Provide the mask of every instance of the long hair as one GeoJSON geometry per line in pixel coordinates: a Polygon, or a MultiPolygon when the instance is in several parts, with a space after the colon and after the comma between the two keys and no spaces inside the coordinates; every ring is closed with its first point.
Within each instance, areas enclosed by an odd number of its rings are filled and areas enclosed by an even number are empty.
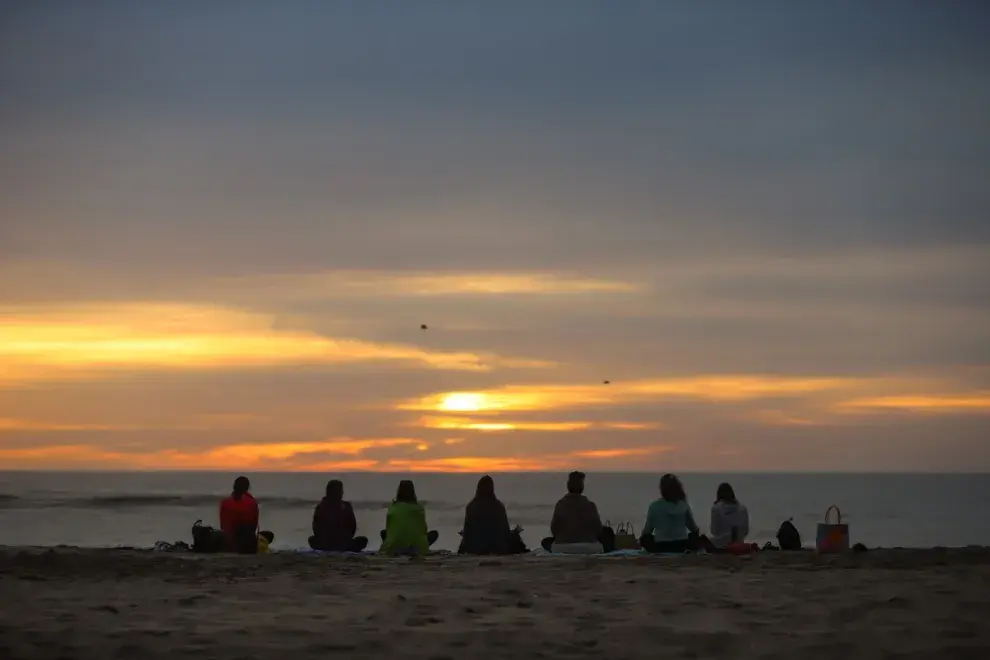
{"type": "Polygon", "coordinates": [[[718,487],[716,497],[716,503],[721,502],[725,502],[731,504],[735,504],[738,502],[731,485],[727,483],[721,483],[718,487]]]}
{"type": "Polygon", "coordinates": [[[248,493],[250,489],[250,480],[245,476],[238,476],[233,483],[232,496],[234,500],[240,500],[244,494],[248,493]]]}
{"type": "Polygon", "coordinates": [[[667,473],[661,478],[659,487],[662,498],[668,502],[675,503],[687,500],[686,495],[682,483],[676,475],[667,473]]]}
{"type": "Polygon", "coordinates": [[[494,501],[496,498],[494,482],[491,476],[485,475],[479,479],[474,500],[475,501],[494,501]]]}
{"type": "Polygon", "coordinates": [[[394,502],[402,502],[414,504],[418,502],[415,490],[414,483],[410,480],[401,480],[398,486],[394,502]]]}
{"type": "Polygon", "coordinates": [[[332,502],[339,502],[343,500],[343,483],[339,480],[331,480],[327,482],[325,494],[326,499],[332,502]]]}

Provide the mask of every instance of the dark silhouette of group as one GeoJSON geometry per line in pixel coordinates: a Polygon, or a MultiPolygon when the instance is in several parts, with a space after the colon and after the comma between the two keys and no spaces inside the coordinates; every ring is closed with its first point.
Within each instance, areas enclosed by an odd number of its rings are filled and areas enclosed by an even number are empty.
{"type": "MultiPolygon", "coordinates": [[[[679,553],[704,549],[710,552],[748,552],[752,547],[744,543],[749,530],[748,511],[736,498],[731,485],[720,484],[711,513],[711,538],[702,534],[690,508],[684,488],[677,476],[667,473],[659,480],[660,497],[649,505],[644,526],[638,540],[643,550],[660,553],[679,553]]],[[[586,474],[576,471],[568,474],[566,494],[556,503],[550,523],[551,536],[543,539],[541,546],[548,552],[567,554],[595,554],[612,552],[616,547],[614,530],[603,524],[596,504],[584,495],[586,474]]],[[[511,528],[505,506],[496,496],[494,480],[488,475],[479,480],[474,497],[466,508],[458,553],[477,555],[503,555],[527,552],[519,527],[511,528]]],[[[418,501],[413,481],[402,480],[387,510],[385,528],[380,532],[382,553],[396,555],[425,555],[438,538],[438,532],[429,530],[424,505],[418,501]]],[[[368,537],[357,535],[357,523],[352,505],[345,499],[342,481],[332,480],[327,483],[325,495],[314,509],[309,546],[315,550],[337,552],[361,552],[368,546],[368,537]]],[[[228,549],[251,554],[274,539],[270,532],[259,532],[259,514],[257,502],[249,493],[250,483],[246,477],[237,477],[231,495],[221,503],[221,529],[228,541],[228,549]]]]}

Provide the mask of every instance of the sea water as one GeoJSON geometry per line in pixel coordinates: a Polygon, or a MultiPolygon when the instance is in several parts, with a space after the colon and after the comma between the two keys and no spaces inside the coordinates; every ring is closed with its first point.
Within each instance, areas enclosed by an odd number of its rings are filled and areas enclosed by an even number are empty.
{"type": "MultiPolygon", "coordinates": [[[[840,508],[843,522],[850,524],[851,540],[872,547],[914,547],[990,545],[990,517],[981,510],[990,499],[990,474],[710,474],[680,474],[699,525],[707,532],[710,509],[719,482],[728,481],[751,514],[751,540],[760,544],[772,540],[781,521],[792,518],[807,546],[814,543],[815,527],[831,504],[840,508]]],[[[0,472],[0,545],[119,547],[149,547],[161,540],[191,542],[190,526],[198,519],[217,526],[219,501],[228,494],[235,474],[166,471],[118,473],[0,472]]],[[[330,478],[341,478],[358,520],[359,533],[372,539],[369,548],[377,548],[386,510],[400,479],[413,478],[419,498],[426,508],[429,526],[441,533],[435,549],[457,549],[465,505],[472,498],[479,475],[366,473],[336,474],[263,472],[248,474],[261,510],[261,526],[276,533],[275,549],[305,548],[311,529],[312,512],[330,478]]],[[[523,538],[532,549],[547,535],[553,506],[565,491],[566,475],[549,473],[494,474],[497,493],[507,508],[511,524],[524,527],[523,538]]],[[[597,504],[603,520],[632,523],[638,532],[643,524],[648,504],[658,496],[658,474],[588,473],[585,493],[597,504]]]]}

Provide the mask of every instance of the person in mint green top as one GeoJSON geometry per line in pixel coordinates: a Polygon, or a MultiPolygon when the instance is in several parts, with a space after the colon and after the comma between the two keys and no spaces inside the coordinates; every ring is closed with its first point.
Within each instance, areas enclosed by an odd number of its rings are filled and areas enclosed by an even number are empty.
{"type": "Polygon", "coordinates": [[[386,519],[386,529],[381,532],[382,541],[381,552],[387,554],[407,554],[424,555],[429,553],[429,547],[438,539],[438,532],[428,531],[424,506],[418,502],[413,481],[402,480],[398,487],[395,500],[388,508],[386,519]]]}
{"type": "Polygon", "coordinates": [[[680,480],[674,474],[665,474],[660,481],[661,498],[655,501],[649,506],[645,525],[640,539],[642,547],[650,552],[681,553],[697,549],[699,536],[699,528],[695,521],[680,480]]]}

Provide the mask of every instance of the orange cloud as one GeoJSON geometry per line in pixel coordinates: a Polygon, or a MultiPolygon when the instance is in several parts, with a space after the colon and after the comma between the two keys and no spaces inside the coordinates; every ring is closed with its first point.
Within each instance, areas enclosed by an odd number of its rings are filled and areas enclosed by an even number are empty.
{"type": "Polygon", "coordinates": [[[617,430],[648,430],[662,428],[661,424],[655,423],[611,422],[567,421],[480,421],[475,419],[460,417],[424,416],[412,424],[415,426],[425,428],[466,430],[488,432],[517,431],[561,432],[589,430],[595,428],[617,430]]]}
{"type": "Polygon", "coordinates": [[[640,289],[639,285],[624,281],[573,276],[564,273],[544,272],[505,273],[491,272],[466,272],[446,273],[379,271],[351,271],[259,276],[221,280],[219,286],[250,291],[252,296],[267,295],[281,299],[317,299],[359,296],[392,297],[493,296],[516,295],[583,295],[601,293],[631,292],[640,289]]]}
{"type": "Polygon", "coordinates": [[[507,422],[479,421],[456,417],[432,417],[428,416],[421,418],[412,425],[425,428],[467,430],[492,432],[525,430],[530,431],[568,431],[583,430],[591,428],[592,424],[588,422],[557,422],[519,421],[507,422]]]}
{"type": "Polygon", "coordinates": [[[464,352],[438,352],[401,344],[374,343],[355,339],[332,339],[304,331],[276,329],[272,317],[225,308],[193,305],[132,303],[118,305],[0,308],[0,381],[17,382],[51,378],[78,378],[94,371],[118,369],[193,369],[267,367],[300,364],[327,364],[384,361],[419,365],[434,369],[485,371],[497,366],[524,368],[548,366],[544,361],[505,359],[493,355],[464,352]]]}
{"type": "Polygon", "coordinates": [[[380,466],[380,462],[376,460],[366,459],[351,460],[308,463],[303,467],[297,469],[301,471],[312,472],[335,472],[358,471],[376,471],[380,466]]]}
{"type": "Polygon", "coordinates": [[[182,419],[163,421],[151,421],[142,424],[113,422],[99,423],[52,420],[41,420],[5,417],[0,417],[0,432],[11,431],[46,432],[99,431],[114,432],[137,431],[215,431],[265,428],[271,430],[301,432],[312,430],[305,424],[296,419],[290,420],[278,420],[247,413],[221,413],[217,414],[201,414],[182,419]]]}
{"type": "Polygon", "coordinates": [[[68,464],[87,464],[114,463],[124,458],[123,454],[104,450],[93,446],[78,444],[63,444],[59,445],[49,445],[38,447],[8,448],[0,447],[0,459],[12,466],[17,467],[19,463],[27,463],[57,461],[62,461],[68,464]]]}
{"type": "Polygon", "coordinates": [[[635,431],[656,430],[665,428],[665,424],[658,422],[646,422],[642,423],[634,422],[605,422],[597,425],[606,429],[635,431]]]}
{"type": "Polygon", "coordinates": [[[226,465],[237,465],[262,468],[290,462],[300,457],[304,458],[311,455],[336,454],[356,457],[366,450],[373,448],[391,448],[403,446],[415,446],[421,444],[422,440],[410,438],[386,438],[382,439],[349,439],[322,441],[257,444],[239,444],[227,445],[188,455],[172,451],[163,452],[187,464],[190,457],[195,464],[226,465]]]}
{"type": "Polygon", "coordinates": [[[392,459],[379,468],[384,471],[435,472],[460,472],[471,473],[494,472],[527,472],[532,471],[565,470],[587,461],[596,461],[630,457],[639,457],[674,451],[672,446],[653,446],[652,447],[616,448],[578,451],[567,453],[552,453],[520,457],[480,456],[463,456],[426,459],[392,459]]]}
{"type": "Polygon", "coordinates": [[[706,376],[645,379],[607,385],[512,385],[488,390],[443,392],[401,403],[398,408],[405,410],[472,413],[489,413],[511,411],[542,411],[591,406],[601,406],[669,400],[699,400],[715,402],[739,402],[764,398],[791,397],[813,394],[841,392],[863,386],[866,381],[846,378],[815,378],[749,375],[716,375],[706,376]]]}
{"type": "Polygon", "coordinates": [[[7,431],[41,431],[48,432],[71,431],[104,431],[129,429],[133,427],[124,427],[102,424],[65,423],[40,421],[12,418],[0,418],[0,432],[7,431]]]}
{"type": "Polygon", "coordinates": [[[792,414],[782,410],[770,409],[756,411],[745,418],[769,426],[783,427],[794,426],[818,426],[823,425],[823,422],[792,414]]]}
{"type": "Polygon", "coordinates": [[[865,397],[842,402],[837,408],[842,412],[863,412],[896,411],[929,414],[981,414],[990,413],[990,393],[976,392],[971,394],[919,395],[865,397]]]}
{"type": "Polygon", "coordinates": [[[655,446],[653,447],[622,448],[591,450],[581,451],[575,452],[571,455],[577,458],[606,459],[619,458],[637,456],[645,456],[665,452],[674,451],[674,447],[668,446],[655,446]]]}
{"type": "Polygon", "coordinates": [[[289,443],[236,444],[192,450],[167,449],[150,451],[114,451],[90,444],[64,443],[39,447],[0,447],[0,462],[15,468],[98,469],[174,469],[197,470],[305,471],[462,472],[505,472],[562,470],[612,459],[647,456],[675,450],[669,446],[597,449],[518,456],[470,456],[369,458],[362,454],[369,449],[409,447],[421,451],[429,450],[429,445],[413,438],[371,438],[289,443]]]}
{"type": "Polygon", "coordinates": [[[95,445],[75,443],[23,448],[7,448],[0,446],[0,460],[12,465],[52,467],[95,466],[126,469],[250,469],[259,471],[287,469],[313,470],[332,465],[337,469],[374,469],[380,461],[363,458],[362,453],[373,448],[391,448],[422,445],[422,440],[411,438],[389,438],[351,439],[347,438],[324,441],[250,444],[242,443],[192,450],[168,449],[138,452],[114,452],[95,445]],[[328,455],[338,455],[346,458],[339,460],[325,460],[328,455]]]}
{"type": "Polygon", "coordinates": [[[470,473],[493,472],[520,472],[554,470],[561,469],[566,465],[553,457],[480,457],[462,456],[419,460],[399,459],[389,460],[381,469],[385,471],[424,472],[461,472],[470,473]]]}

